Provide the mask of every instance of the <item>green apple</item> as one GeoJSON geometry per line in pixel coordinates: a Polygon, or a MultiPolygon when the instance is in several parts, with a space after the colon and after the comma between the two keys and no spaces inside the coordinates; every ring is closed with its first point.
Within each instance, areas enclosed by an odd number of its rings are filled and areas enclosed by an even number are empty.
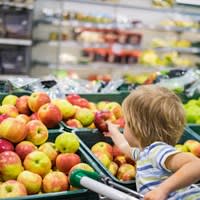
{"type": "Polygon", "coordinates": [[[78,150],[80,145],[79,142],[79,141],[76,135],[72,133],[66,132],[63,133],[56,137],[55,144],[55,145],[59,152],[64,153],[74,153],[78,150]]]}
{"type": "Polygon", "coordinates": [[[180,151],[183,152],[188,152],[189,151],[186,145],[177,144],[176,146],[175,144],[175,148],[180,151]]]}
{"type": "Polygon", "coordinates": [[[94,121],[95,115],[93,111],[89,109],[85,108],[81,108],[77,110],[75,115],[75,119],[79,120],[83,126],[88,126],[94,121]]]}
{"type": "Polygon", "coordinates": [[[14,95],[8,95],[5,97],[4,98],[2,102],[2,105],[14,105],[15,107],[16,103],[16,102],[18,98],[18,97],[14,95]]]}

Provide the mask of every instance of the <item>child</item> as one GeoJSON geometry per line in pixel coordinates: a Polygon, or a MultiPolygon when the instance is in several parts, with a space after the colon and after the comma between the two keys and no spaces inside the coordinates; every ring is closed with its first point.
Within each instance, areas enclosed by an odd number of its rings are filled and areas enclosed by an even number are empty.
{"type": "Polygon", "coordinates": [[[179,140],[183,132],[185,123],[185,114],[180,99],[173,93],[168,90],[168,89],[156,86],[141,86],[132,92],[123,102],[122,106],[125,119],[124,135],[121,135],[116,125],[108,122],[109,135],[117,146],[128,156],[137,161],[136,169],[136,183],[138,192],[144,195],[144,200],[163,200],[167,199],[174,200],[200,200],[200,188],[191,185],[200,179],[200,159],[194,156],[190,153],[183,153],[178,151],[173,147],[179,140]]]}

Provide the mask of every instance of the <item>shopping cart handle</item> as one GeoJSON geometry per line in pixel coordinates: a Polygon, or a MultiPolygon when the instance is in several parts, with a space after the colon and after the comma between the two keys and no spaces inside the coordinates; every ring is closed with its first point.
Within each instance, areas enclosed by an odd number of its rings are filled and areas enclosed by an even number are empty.
{"type": "Polygon", "coordinates": [[[77,169],[73,170],[69,177],[70,183],[73,187],[77,187],[80,188],[82,187],[80,183],[80,182],[83,177],[87,177],[91,178],[95,180],[100,180],[101,178],[99,174],[95,172],[92,172],[80,169],[77,169]]]}

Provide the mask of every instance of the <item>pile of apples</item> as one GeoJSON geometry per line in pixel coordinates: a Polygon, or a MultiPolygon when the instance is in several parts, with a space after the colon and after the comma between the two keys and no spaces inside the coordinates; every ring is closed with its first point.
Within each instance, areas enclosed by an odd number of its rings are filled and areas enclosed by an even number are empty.
{"type": "Polygon", "coordinates": [[[184,103],[184,107],[186,114],[187,122],[190,123],[200,124],[200,98],[197,100],[194,99],[187,102],[189,103],[185,104],[184,103]]]}
{"type": "Polygon", "coordinates": [[[113,146],[105,142],[98,142],[91,147],[91,150],[92,152],[107,169],[112,175],[116,177],[121,181],[129,181],[134,179],[135,177],[136,172],[135,167],[135,162],[131,159],[125,156],[116,145],[113,146]]]}
{"type": "Polygon", "coordinates": [[[175,145],[175,148],[180,151],[183,152],[190,152],[194,155],[200,158],[200,142],[199,142],[195,140],[188,140],[183,144],[179,144],[175,145]]]}
{"type": "MultiPolygon", "coordinates": [[[[89,171],[95,171],[88,164],[81,162],[81,158],[76,152],[79,148],[79,142],[76,136],[71,133],[64,132],[59,135],[55,138],[55,143],[51,142],[45,142],[40,145],[36,145],[36,143],[29,141],[25,140],[18,143],[13,143],[7,139],[1,138],[0,141],[0,187],[0,198],[8,198],[22,196],[45,193],[58,192],[69,190],[75,190],[79,188],[73,188],[69,183],[68,176],[70,176],[71,171],[75,169],[83,169],[89,171]]],[[[36,132],[32,134],[37,134],[36,132]]],[[[12,131],[10,128],[10,132],[12,131]]]]}

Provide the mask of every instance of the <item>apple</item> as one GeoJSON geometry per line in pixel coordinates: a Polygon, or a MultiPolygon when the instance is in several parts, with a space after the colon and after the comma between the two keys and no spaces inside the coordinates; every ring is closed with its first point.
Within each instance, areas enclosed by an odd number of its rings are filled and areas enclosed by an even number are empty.
{"type": "Polygon", "coordinates": [[[15,118],[17,119],[25,123],[25,124],[29,122],[30,121],[30,117],[24,114],[20,114],[15,118]]]}
{"type": "Polygon", "coordinates": [[[0,114],[0,123],[4,120],[9,117],[7,114],[0,114]]]}
{"type": "Polygon", "coordinates": [[[85,128],[91,129],[95,129],[96,127],[93,121],[89,126],[88,126],[85,128]]]}
{"type": "Polygon", "coordinates": [[[112,152],[113,152],[112,147],[111,145],[105,142],[99,142],[95,144],[94,144],[91,149],[91,150],[93,153],[97,152],[101,152],[108,155],[109,159],[111,160],[113,159],[112,152]]]}
{"type": "Polygon", "coordinates": [[[111,161],[107,153],[99,152],[97,151],[93,153],[100,161],[106,168],[108,168],[111,162],[111,161]]]}
{"type": "Polygon", "coordinates": [[[116,102],[111,102],[107,104],[106,104],[105,108],[107,111],[107,109],[111,111],[113,114],[114,112],[114,114],[116,118],[117,119],[121,118],[123,116],[122,111],[121,105],[116,102]]]}
{"type": "Polygon", "coordinates": [[[176,146],[175,144],[175,148],[179,151],[184,152],[188,152],[189,151],[187,147],[186,146],[186,145],[177,144],[176,146]]]}
{"type": "Polygon", "coordinates": [[[18,154],[22,161],[23,161],[28,154],[36,150],[37,150],[37,148],[32,142],[28,141],[23,141],[19,143],[18,143],[15,148],[15,152],[18,154]]]}
{"type": "Polygon", "coordinates": [[[36,112],[34,113],[30,116],[31,120],[39,120],[38,113],[36,112]]]}
{"type": "Polygon", "coordinates": [[[70,94],[65,98],[72,104],[74,104],[74,100],[75,101],[80,98],[81,98],[79,95],[75,94],[70,94]]]}
{"type": "Polygon", "coordinates": [[[72,133],[66,132],[63,133],[57,136],[55,141],[55,145],[59,152],[64,153],[74,153],[78,150],[80,145],[79,142],[79,141],[76,135],[72,133]]]}
{"type": "Polygon", "coordinates": [[[46,93],[42,92],[33,92],[29,98],[28,99],[28,105],[31,111],[33,112],[37,112],[41,106],[45,104],[50,102],[51,101],[49,96],[46,93]]]}
{"type": "Polygon", "coordinates": [[[21,183],[15,180],[9,180],[5,182],[0,185],[0,199],[12,198],[16,197],[25,196],[27,195],[27,192],[25,186],[21,183]]]}
{"type": "Polygon", "coordinates": [[[17,143],[25,139],[27,132],[26,125],[22,122],[17,119],[13,118],[8,118],[6,119],[0,123],[0,137],[4,138],[12,142],[13,143],[17,143]]]}
{"type": "Polygon", "coordinates": [[[24,170],[26,171],[21,172],[18,177],[17,180],[18,182],[22,183],[25,187],[29,195],[30,194],[35,194],[39,192],[41,188],[42,183],[42,179],[41,176],[32,172],[28,171],[24,170]]]}
{"type": "Polygon", "coordinates": [[[75,187],[71,185],[69,187],[70,192],[71,191],[79,190],[80,189],[75,187]]]}
{"type": "Polygon", "coordinates": [[[57,106],[59,109],[61,113],[64,120],[68,119],[73,116],[74,116],[74,115],[76,111],[75,107],[70,103],[66,100],[62,99],[55,99],[54,101],[53,99],[51,103],[57,106]]]}
{"type": "Polygon", "coordinates": [[[101,111],[105,110],[106,106],[109,102],[107,101],[101,101],[97,103],[97,109],[101,111]]]}
{"type": "Polygon", "coordinates": [[[59,154],[56,159],[56,166],[58,170],[65,173],[66,174],[68,174],[71,168],[76,165],[80,163],[81,161],[80,157],[76,154],[72,153],[61,153],[63,154],[59,154]]]}
{"type": "Polygon", "coordinates": [[[102,132],[108,132],[108,127],[106,121],[110,120],[111,121],[115,120],[114,115],[109,111],[100,111],[95,113],[95,117],[94,122],[96,127],[102,132]]]}
{"type": "Polygon", "coordinates": [[[89,126],[94,120],[95,116],[93,112],[93,111],[90,110],[86,108],[81,108],[77,110],[75,115],[75,119],[79,120],[83,126],[89,126]]]}
{"type": "Polygon", "coordinates": [[[125,126],[125,122],[124,117],[121,117],[112,122],[115,124],[119,125],[119,128],[124,128],[125,126]]]}
{"type": "Polygon", "coordinates": [[[43,180],[43,191],[47,193],[52,192],[57,192],[66,191],[68,188],[68,179],[66,175],[62,172],[54,171],[55,172],[51,172],[46,175],[43,180]]]}
{"type": "Polygon", "coordinates": [[[114,162],[115,162],[119,165],[117,166],[121,166],[121,165],[126,163],[127,161],[126,162],[126,157],[123,155],[119,155],[121,156],[118,156],[114,158],[114,162]]]}
{"type": "Polygon", "coordinates": [[[128,164],[130,164],[134,166],[136,165],[135,159],[134,161],[132,158],[126,156],[126,163],[128,164]]]}
{"type": "Polygon", "coordinates": [[[84,98],[80,98],[78,99],[77,99],[73,101],[73,105],[76,105],[82,108],[88,108],[89,110],[90,106],[89,101],[84,98]]]}
{"type": "Polygon", "coordinates": [[[5,139],[1,139],[0,137],[0,153],[6,151],[14,151],[14,147],[12,143],[5,139]]]}
{"type": "Polygon", "coordinates": [[[24,163],[23,161],[24,167],[25,169],[34,173],[38,174],[43,177],[45,175],[50,172],[51,168],[51,162],[48,156],[44,153],[40,151],[34,151],[30,153],[25,157],[24,163]]]}
{"type": "Polygon", "coordinates": [[[28,105],[28,102],[29,96],[22,96],[18,98],[16,102],[16,107],[19,113],[21,114],[30,115],[31,113],[31,111],[28,105]]]}
{"type": "Polygon", "coordinates": [[[115,162],[112,161],[109,165],[108,167],[108,171],[114,176],[117,174],[118,166],[115,162]]]}
{"type": "Polygon", "coordinates": [[[135,167],[130,164],[126,164],[126,163],[122,165],[121,165],[118,170],[117,174],[117,178],[120,180],[124,181],[128,181],[134,179],[134,178],[136,174],[136,172],[135,167]]]}
{"type": "Polygon", "coordinates": [[[91,102],[89,102],[89,109],[90,109],[96,112],[97,111],[97,107],[95,103],[91,102]]]}
{"type": "Polygon", "coordinates": [[[0,106],[0,114],[5,114],[9,116],[9,117],[13,117],[14,118],[19,114],[17,108],[15,106],[11,105],[4,105],[0,106]]]}
{"type": "Polygon", "coordinates": [[[115,157],[119,156],[124,155],[120,149],[115,145],[113,145],[112,150],[113,157],[115,157]]]}
{"type": "Polygon", "coordinates": [[[26,139],[36,145],[40,145],[44,143],[45,143],[48,138],[48,129],[46,127],[41,121],[37,120],[33,120],[29,122],[28,122],[26,126],[27,128],[27,135],[26,139]]]}
{"type": "Polygon", "coordinates": [[[58,152],[56,148],[54,143],[50,142],[47,142],[43,144],[39,147],[39,151],[42,151],[43,152],[48,156],[52,163],[52,165],[54,165],[56,161],[56,158],[58,154],[58,152]]]}
{"type": "Polygon", "coordinates": [[[58,125],[58,124],[62,119],[62,115],[58,107],[53,104],[49,103],[47,103],[40,107],[40,109],[38,111],[38,116],[41,121],[49,128],[53,128],[58,125]]]}
{"type": "Polygon", "coordinates": [[[70,119],[66,121],[65,124],[70,127],[75,128],[82,128],[83,127],[81,123],[81,122],[76,119],[70,119]]]}
{"type": "Polygon", "coordinates": [[[5,151],[1,153],[0,154],[0,173],[4,181],[12,179],[16,179],[19,174],[23,171],[23,169],[21,161],[19,157],[15,152],[11,151],[5,151]]]}
{"type": "Polygon", "coordinates": [[[15,106],[16,104],[16,100],[17,102],[18,97],[14,95],[8,95],[4,97],[2,101],[2,105],[11,105],[15,106]]]}
{"type": "Polygon", "coordinates": [[[189,150],[189,151],[195,155],[195,156],[200,157],[200,143],[194,140],[188,140],[184,143],[184,147],[185,145],[189,150]]]}

